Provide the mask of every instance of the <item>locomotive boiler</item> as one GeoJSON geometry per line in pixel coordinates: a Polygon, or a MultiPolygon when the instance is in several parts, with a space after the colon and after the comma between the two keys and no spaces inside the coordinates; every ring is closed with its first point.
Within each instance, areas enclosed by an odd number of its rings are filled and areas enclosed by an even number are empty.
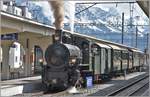
{"type": "Polygon", "coordinates": [[[45,59],[47,63],[44,67],[43,65],[42,80],[45,85],[46,85],[49,90],[53,90],[62,88],[63,89],[70,87],[68,86],[73,86],[79,78],[80,74],[78,67],[79,66],[81,57],[80,56],[80,49],[76,46],[69,44],[67,44],[61,43],[62,32],[61,30],[57,30],[55,35],[54,38],[54,42],[53,44],[48,46],[45,53],[45,59]]]}

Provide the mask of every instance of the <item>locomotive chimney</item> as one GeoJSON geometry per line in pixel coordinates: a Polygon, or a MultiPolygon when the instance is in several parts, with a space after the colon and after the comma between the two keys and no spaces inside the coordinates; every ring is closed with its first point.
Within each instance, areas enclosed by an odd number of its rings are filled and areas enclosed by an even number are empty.
{"type": "Polygon", "coordinates": [[[56,29],[55,31],[55,35],[53,37],[53,42],[62,42],[62,37],[63,33],[62,29],[56,29]]]}
{"type": "Polygon", "coordinates": [[[55,35],[53,37],[53,41],[56,42],[62,42],[62,36],[63,30],[62,32],[64,17],[64,11],[63,0],[55,0],[53,1],[49,1],[49,5],[50,4],[53,11],[53,14],[55,19],[55,23],[54,23],[56,28],[55,35]]]}

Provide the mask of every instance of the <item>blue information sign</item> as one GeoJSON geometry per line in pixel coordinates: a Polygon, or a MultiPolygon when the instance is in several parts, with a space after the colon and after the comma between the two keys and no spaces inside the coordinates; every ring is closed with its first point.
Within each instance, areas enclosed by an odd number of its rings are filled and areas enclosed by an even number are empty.
{"type": "Polygon", "coordinates": [[[92,76],[88,76],[87,78],[86,76],[86,82],[87,88],[89,88],[93,87],[93,81],[92,76]]]}
{"type": "Polygon", "coordinates": [[[18,33],[14,33],[10,34],[5,34],[1,35],[1,40],[18,40],[18,33]]]}

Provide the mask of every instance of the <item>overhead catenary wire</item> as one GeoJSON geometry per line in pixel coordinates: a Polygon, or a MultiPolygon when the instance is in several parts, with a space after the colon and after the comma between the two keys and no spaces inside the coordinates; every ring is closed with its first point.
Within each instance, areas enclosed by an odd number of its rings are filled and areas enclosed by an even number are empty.
{"type": "Polygon", "coordinates": [[[96,5],[98,3],[95,3],[90,6],[76,13],[75,14],[75,15],[79,14],[84,11],[96,5]]]}
{"type": "MultiPolygon", "coordinates": [[[[107,4],[118,3],[116,4],[123,3],[136,3],[136,1],[135,0],[131,0],[129,1],[99,1],[95,3],[100,4],[107,4]]],[[[92,4],[96,2],[77,2],[79,3],[75,3],[78,4],[92,4]]]]}
{"type": "MultiPolygon", "coordinates": [[[[128,3],[133,4],[137,2],[131,1],[121,2],[117,1],[115,2],[95,2],[97,3],[93,2],[86,2],[82,3],[84,2],[80,3],[75,3],[78,4],[92,4],[92,5],[76,13],[75,14],[75,15],[79,14],[84,11],[96,5],[96,4],[100,4],[107,3],[105,4],[113,3],[117,3],[115,4],[122,3],[128,3]]],[[[95,22],[91,23],[74,23],[76,24],[80,24],[78,25],[82,24],[90,26],[94,26],[94,25],[97,26],[100,24],[98,23],[93,23],[95,22]],[[91,24],[92,24],[92,25],[88,25],[91,24]]],[[[148,25],[135,25],[131,24],[133,25],[124,25],[125,26],[150,26],[148,25]]],[[[122,25],[118,25],[118,26],[122,26],[122,25]]],[[[105,25],[107,24],[102,24],[105,25]]],[[[111,24],[114,25],[116,24],[111,24]]],[[[102,25],[101,24],[101,26],[102,26],[102,25]]],[[[110,25],[109,24],[109,26],[110,26],[110,25]]]]}

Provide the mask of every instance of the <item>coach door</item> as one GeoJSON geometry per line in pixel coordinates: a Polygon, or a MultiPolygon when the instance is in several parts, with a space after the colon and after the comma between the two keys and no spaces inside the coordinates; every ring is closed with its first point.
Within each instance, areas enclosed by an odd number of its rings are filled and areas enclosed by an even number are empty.
{"type": "Polygon", "coordinates": [[[90,47],[92,47],[92,69],[95,75],[100,75],[100,47],[98,45],[94,44],[90,47]]]}
{"type": "Polygon", "coordinates": [[[101,48],[101,74],[104,74],[105,73],[106,65],[106,52],[105,48],[101,48]]]}
{"type": "Polygon", "coordinates": [[[110,63],[111,62],[107,62],[109,61],[108,54],[108,50],[111,48],[105,44],[101,43],[96,43],[94,44],[98,47],[95,48],[97,48],[97,52],[95,52],[95,73],[99,74],[103,74],[108,73],[109,69],[110,65],[109,67],[110,63]]]}

